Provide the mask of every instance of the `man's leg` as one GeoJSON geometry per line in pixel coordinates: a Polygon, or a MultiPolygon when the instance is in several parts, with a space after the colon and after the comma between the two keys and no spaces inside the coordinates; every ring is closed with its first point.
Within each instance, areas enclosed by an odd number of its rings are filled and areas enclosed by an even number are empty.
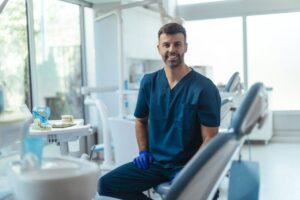
{"type": "Polygon", "coordinates": [[[142,193],[142,192],[151,188],[157,185],[162,182],[167,181],[163,174],[164,170],[156,165],[150,164],[150,168],[146,170],[137,168],[133,163],[129,163],[119,167],[100,178],[98,187],[98,191],[99,195],[113,197],[127,200],[137,200],[150,199],[142,193]]]}

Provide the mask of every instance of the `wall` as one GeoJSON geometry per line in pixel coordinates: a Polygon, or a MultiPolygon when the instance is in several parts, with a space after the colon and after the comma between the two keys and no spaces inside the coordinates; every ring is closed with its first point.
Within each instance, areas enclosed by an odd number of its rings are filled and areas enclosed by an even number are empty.
{"type": "Polygon", "coordinates": [[[300,142],[300,111],[274,111],[273,124],[274,137],[273,138],[274,141],[289,142],[300,142]]]}
{"type": "MultiPolygon", "coordinates": [[[[118,81],[118,56],[119,58],[118,49],[118,38],[117,29],[118,31],[117,24],[117,16],[113,15],[96,22],[95,23],[95,72],[94,76],[96,77],[96,86],[102,87],[107,86],[117,85],[118,81]]],[[[106,93],[98,95],[109,107],[109,113],[113,115],[117,115],[118,111],[117,102],[117,96],[116,92],[109,92],[111,93],[106,93]]]]}
{"type": "MultiPolygon", "coordinates": [[[[129,59],[127,58],[142,59],[159,60],[160,58],[156,48],[157,40],[157,32],[160,26],[160,16],[152,11],[147,10],[143,8],[133,8],[133,9],[122,10],[123,33],[124,65],[125,79],[128,79],[129,68],[129,64],[124,62],[129,59]]],[[[118,62],[119,50],[118,52],[117,18],[113,16],[103,20],[95,22],[95,68],[96,86],[104,86],[117,85],[118,81],[118,62]]],[[[99,95],[108,108],[109,116],[115,116],[119,114],[118,99],[118,94],[115,92],[99,95]]]]}

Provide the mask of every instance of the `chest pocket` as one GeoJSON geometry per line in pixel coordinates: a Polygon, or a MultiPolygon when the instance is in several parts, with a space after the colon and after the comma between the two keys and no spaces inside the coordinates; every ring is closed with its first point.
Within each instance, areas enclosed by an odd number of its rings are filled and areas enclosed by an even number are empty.
{"type": "Polygon", "coordinates": [[[150,112],[149,115],[150,119],[155,120],[163,120],[167,119],[167,114],[166,110],[162,105],[156,104],[153,103],[150,108],[150,112]]]}
{"type": "Polygon", "coordinates": [[[180,103],[176,106],[169,108],[165,108],[161,105],[156,104],[152,104],[149,115],[152,120],[164,122],[164,121],[169,123],[172,124],[174,123],[179,129],[179,127],[184,130],[189,130],[193,128],[197,125],[198,125],[197,114],[197,105],[180,103]]]}
{"type": "Polygon", "coordinates": [[[199,125],[198,122],[199,121],[198,118],[198,106],[193,104],[185,104],[184,109],[185,116],[184,114],[183,118],[183,122],[185,125],[186,129],[194,128],[194,127],[199,125]]]}
{"type": "Polygon", "coordinates": [[[197,119],[197,105],[189,104],[179,104],[179,105],[175,107],[174,112],[174,120],[179,121],[185,124],[188,123],[196,123],[197,119]]]}

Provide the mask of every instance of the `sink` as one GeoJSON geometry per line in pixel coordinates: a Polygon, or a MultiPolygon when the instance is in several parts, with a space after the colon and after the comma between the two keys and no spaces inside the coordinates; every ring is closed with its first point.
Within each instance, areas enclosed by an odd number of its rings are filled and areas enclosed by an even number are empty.
{"type": "Polygon", "coordinates": [[[9,164],[8,173],[13,186],[14,194],[17,200],[83,200],[90,200],[95,196],[97,187],[97,182],[100,175],[100,171],[98,167],[95,163],[81,159],[61,156],[62,157],[52,157],[44,158],[41,168],[25,172],[21,171],[20,161],[15,161],[9,164]]]}

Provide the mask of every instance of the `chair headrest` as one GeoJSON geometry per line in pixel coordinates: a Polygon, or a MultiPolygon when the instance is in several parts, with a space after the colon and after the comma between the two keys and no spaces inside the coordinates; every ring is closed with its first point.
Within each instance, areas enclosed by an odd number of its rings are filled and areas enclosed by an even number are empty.
{"type": "Polygon", "coordinates": [[[251,86],[251,87],[246,94],[240,105],[237,109],[235,113],[233,114],[232,121],[230,126],[239,138],[245,135],[250,133],[254,126],[258,124],[259,129],[262,126],[267,116],[268,106],[268,98],[266,90],[263,84],[261,83],[255,83],[255,84],[251,86]]]}
{"type": "Polygon", "coordinates": [[[240,79],[241,81],[239,74],[239,72],[235,72],[231,77],[226,85],[224,89],[225,92],[234,92],[238,90],[239,88],[240,90],[240,79]]]}

